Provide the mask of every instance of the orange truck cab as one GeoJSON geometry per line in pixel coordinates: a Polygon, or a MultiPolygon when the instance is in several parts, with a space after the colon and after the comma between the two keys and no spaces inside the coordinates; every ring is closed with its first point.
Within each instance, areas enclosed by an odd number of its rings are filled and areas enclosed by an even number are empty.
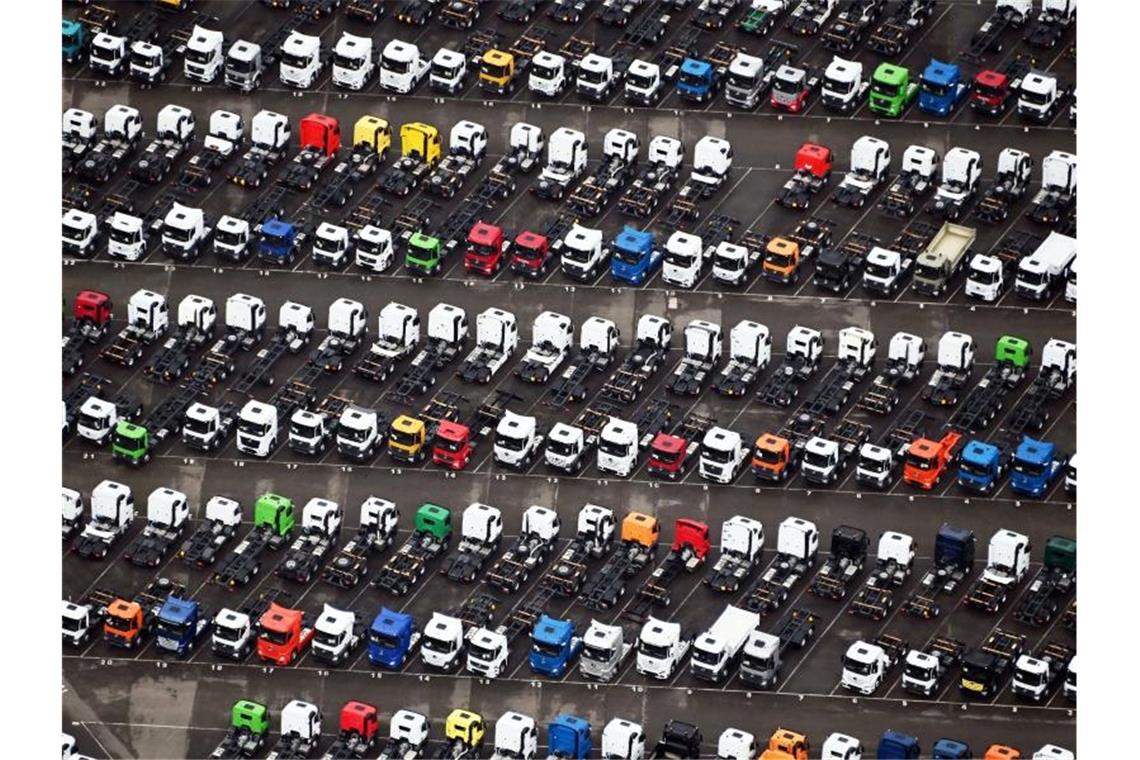
{"type": "Polygon", "coordinates": [[[1021,751],[1008,745],[992,744],[986,751],[982,760],[1019,760],[1022,756],[1021,751]]]}
{"type": "Polygon", "coordinates": [[[631,512],[623,519],[620,535],[622,548],[632,559],[631,567],[639,570],[647,564],[655,555],[660,532],[660,523],[656,517],[638,512],[631,512]]]}
{"type": "Polygon", "coordinates": [[[290,665],[306,650],[314,635],[314,630],[311,625],[307,625],[302,611],[287,608],[272,602],[259,621],[259,632],[257,642],[258,659],[282,666],[290,665]]]}
{"type": "Polygon", "coordinates": [[[924,490],[930,490],[938,485],[953,459],[962,436],[958,432],[950,431],[937,441],[926,438],[919,438],[911,443],[906,453],[903,475],[904,482],[924,490]]]}
{"type": "Polygon", "coordinates": [[[796,760],[808,760],[810,751],[810,745],[806,736],[797,732],[779,727],[770,738],[767,751],[760,757],[765,758],[792,758],[796,760]],[[770,751],[779,754],[769,755],[770,751]]]}
{"type": "Polygon", "coordinates": [[[468,463],[474,450],[470,440],[470,429],[465,425],[448,420],[440,420],[435,435],[432,450],[432,463],[454,470],[463,470],[468,463]]]}
{"type": "Polygon", "coordinates": [[[798,243],[783,237],[774,237],[768,243],[765,250],[762,266],[763,275],[767,280],[784,284],[798,282],[801,257],[801,251],[798,243]]]}
{"type": "MultiPolygon", "coordinates": [[[[498,226],[478,221],[470,230],[467,237],[467,242],[464,258],[464,267],[467,272],[474,272],[488,276],[493,276],[498,273],[504,263],[504,239],[503,230],[498,226]]],[[[509,241],[505,245],[509,249],[509,241]]]]}
{"type": "Polygon", "coordinates": [[[103,630],[105,640],[113,646],[129,649],[135,649],[142,643],[149,631],[149,622],[146,618],[143,607],[138,602],[117,598],[107,606],[103,630]]]}
{"type": "Polygon", "coordinates": [[[792,468],[790,460],[791,448],[789,441],[779,436],[769,433],[763,433],[756,440],[751,466],[753,474],[757,481],[783,482],[789,477],[792,468]]]}

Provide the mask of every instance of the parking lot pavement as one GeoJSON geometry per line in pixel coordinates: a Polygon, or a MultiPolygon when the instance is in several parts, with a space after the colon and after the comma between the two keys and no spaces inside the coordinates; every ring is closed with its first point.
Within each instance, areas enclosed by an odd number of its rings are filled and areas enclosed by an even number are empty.
{"type": "MultiPolygon", "coordinates": [[[[849,467],[834,486],[817,488],[797,474],[784,484],[757,483],[747,468],[727,486],[708,483],[693,468],[675,484],[651,477],[642,454],[629,478],[608,477],[592,463],[576,476],[553,472],[540,460],[517,472],[494,463],[488,437],[463,473],[394,462],[383,450],[366,462],[347,462],[334,451],[309,459],[282,445],[265,461],[245,457],[231,440],[212,455],[190,450],[173,435],[157,445],[153,462],[141,469],[124,468],[74,436],[64,438],[63,484],[86,495],[104,478],[131,486],[140,516],[103,562],[86,562],[63,546],[63,597],[78,600],[96,587],[129,597],[159,578],[178,584],[210,613],[240,607],[277,588],[311,616],[327,604],[355,611],[368,623],[382,606],[411,613],[418,625],[491,589],[481,579],[465,586],[439,575],[440,557],[403,597],[363,583],[352,589],[288,581],[274,573],[286,552],[268,552],[250,583],[230,589],[212,582],[213,568],[190,567],[171,555],[150,569],[131,566],[122,553],[143,530],[146,496],[160,486],[186,493],[194,528],[211,496],[227,495],[242,503],[248,533],[251,503],[263,492],[284,494],[300,509],[313,496],[335,500],[345,511],[338,547],[356,530],[361,502],[371,494],[395,501],[402,512],[394,546],[369,558],[369,580],[410,534],[412,513],[426,500],[449,507],[456,532],[464,507],[479,501],[502,509],[505,541],[516,535],[527,506],[550,506],[561,516],[560,550],[571,539],[579,509],[588,502],[655,515],[663,526],[656,558],[626,582],[626,594],[609,610],[589,610],[578,599],[555,597],[544,610],[585,630],[593,619],[639,628],[630,611],[638,589],[667,556],[678,517],[707,522],[712,545],[703,566],[674,580],[666,603],[647,611],[696,636],[730,603],[743,604],[761,571],[776,560],[776,529],[788,515],[813,520],[820,532],[820,560],[827,559],[833,529],[860,526],[871,540],[867,563],[838,602],[809,591],[818,563],[759,625],[773,632],[793,607],[816,615],[815,640],[786,654],[779,682],[769,691],[752,691],[735,675],[716,685],[694,679],[686,661],[668,681],[650,681],[626,661],[613,685],[591,683],[574,666],[557,682],[530,672],[526,633],[513,640],[505,676],[494,681],[432,671],[416,655],[397,673],[374,669],[362,646],[347,663],[333,669],[307,654],[287,669],[221,659],[204,646],[182,661],[160,658],[153,642],[127,653],[98,640],[63,655],[64,727],[92,757],[207,756],[227,728],[229,706],[240,697],[263,701],[275,712],[292,698],[312,700],[325,712],[321,750],[332,742],[339,706],[352,698],[374,703],[381,711],[381,734],[395,709],[418,710],[431,718],[436,739],[451,708],[465,705],[493,720],[510,708],[533,716],[543,725],[561,711],[589,719],[597,748],[605,721],[616,715],[643,723],[651,743],[670,717],[698,723],[709,755],[721,730],[734,725],[765,739],[777,725],[805,732],[818,747],[831,731],[853,734],[871,748],[888,727],[919,736],[924,748],[946,735],[968,742],[977,754],[996,741],[1030,752],[1046,742],[1075,747],[1075,706],[1056,694],[1041,707],[1016,698],[1007,685],[985,703],[962,698],[956,670],[936,695],[920,699],[900,689],[901,664],[872,696],[856,696],[840,688],[841,657],[851,643],[887,634],[920,648],[936,637],[953,637],[975,648],[996,628],[1026,636],[1026,652],[1053,640],[1075,647],[1075,635],[1056,618],[1041,629],[1015,621],[1013,611],[1036,572],[1048,537],[1075,535],[1075,499],[1057,481],[1039,501],[1019,497],[1006,482],[988,498],[965,493],[949,476],[927,493],[898,482],[883,493],[862,489],[849,467]],[[934,537],[944,521],[975,531],[978,576],[990,535],[1003,527],[1028,535],[1032,547],[1030,572],[997,615],[965,606],[969,583],[942,599],[942,615],[926,621],[900,611],[934,561],[934,537]],[[881,621],[850,614],[854,594],[873,571],[878,536],[889,530],[910,534],[917,544],[913,573],[893,594],[894,606],[881,621]],[[761,519],[768,541],[751,577],[734,593],[715,592],[702,582],[720,554],[720,524],[735,514],[761,519]]],[[[926,435],[938,434],[954,411],[922,401],[921,390],[934,374],[937,340],[948,329],[973,335],[979,352],[967,393],[993,364],[993,347],[1002,334],[1023,337],[1038,351],[1052,338],[1075,341],[1075,306],[1058,294],[1034,303],[1007,292],[993,305],[966,298],[960,277],[936,299],[904,288],[890,298],[869,297],[857,283],[838,295],[814,287],[810,256],[795,283],[777,284],[753,271],[739,288],[718,284],[706,269],[691,290],[676,289],[656,272],[638,289],[614,281],[605,267],[585,283],[570,280],[555,267],[540,280],[521,280],[506,269],[489,278],[465,272],[458,247],[435,278],[413,277],[401,259],[385,273],[318,269],[306,248],[293,266],[279,269],[255,260],[234,265],[209,253],[192,262],[173,262],[153,243],[138,263],[112,260],[103,246],[93,260],[63,260],[63,296],[91,287],[109,293],[116,306],[112,332],[122,328],[129,296],[141,287],[164,294],[172,306],[188,294],[205,295],[221,307],[234,292],[263,298],[271,326],[285,300],[312,306],[318,323],[310,348],[324,337],[328,305],[341,296],[365,303],[373,330],[378,312],[390,300],[414,307],[422,318],[441,301],[464,308],[470,319],[491,304],[511,310],[518,319],[520,347],[488,385],[464,384],[449,365],[423,397],[395,400],[390,393],[407,360],[381,383],[351,372],[359,354],[317,379],[313,392],[395,415],[415,412],[441,391],[459,393],[460,420],[468,420],[493,392],[511,393],[510,410],[535,416],[542,431],[594,404],[616,364],[589,379],[586,400],[556,407],[545,386],[524,383],[512,374],[530,343],[532,322],[541,311],[559,311],[579,326],[591,315],[612,319],[621,332],[618,363],[630,352],[642,314],[669,318],[675,337],[662,367],[620,413],[630,419],[660,399],[670,403],[670,428],[695,413],[740,433],[747,447],[760,433],[778,431],[816,390],[836,358],[839,329],[855,324],[876,334],[879,361],[827,423],[864,422],[875,442],[917,409],[926,435]],[[671,394],[668,379],[682,355],[682,330],[693,319],[711,320],[727,332],[741,319],[760,321],[771,330],[773,357],[760,382],[778,372],[786,334],[796,324],[817,328],[825,337],[821,367],[786,408],[715,394],[707,384],[694,397],[671,394]],[[883,361],[890,337],[903,330],[927,341],[927,361],[890,415],[876,416],[856,406],[883,361]]],[[[912,104],[897,120],[879,119],[863,104],[848,116],[832,113],[812,94],[802,114],[779,114],[765,99],[748,111],[729,107],[722,96],[694,105],[669,90],[654,108],[630,107],[618,92],[591,104],[572,91],[548,101],[522,89],[503,96],[487,95],[471,77],[458,96],[443,96],[424,86],[407,96],[336,89],[327,70],[309,92],[282,88],[274,65],[257,93],[240,95],[219,85],[196,85],[177,72],[160,88],[108,81],[81,64],[64,70],[61,105],[99,113],[119,102],[139,108],[149,142],[158,110],[173,102],[193,109],[201,137],[213,109],[225,108],[250,121],[262,108],[280,112],[294,125],[313,111],[336,117],[346,138],[363,114],[436,125],[443,136],[461,118],[487,126],[488,158],[451,200],[418,191],[387,201],[386,222],[430,199],[428,232],[440,230],[508,147],[509,127],[520,120],[539,126],[547,137],[559,126],[580,129],[589,140],[592,172],[609,129],[626,128],[641,137],[642,157],[652,135],[676,136],[687,149],[681,179],[648,219],[633,219],[610,207],[579,223],[603,230],[608,241],[626,224],[654,232],[659,248],[670,233],[666,213],[692,167],[694,145],[705,134],[729,139],[735,158],[725,183],[679,228],[701,234],[718,215],[733,219],[732,237],[791,235],[809,217],[831,227],[831,245],[858,232],[889,248],[901,234],[941,223],[921,209],[907,220],[886,216],[876,207],[887,183],[875,188],[860,209],[843,208],[830,200],[848,167],[851,144],[865,133],[889,142],[896,167],[908,145],[978,150],[984,162],[978,198],[992,185],[999,151],[1015,146],[1039,161],[1051,151],[1076,147],[1066,102],[1048,125],[1026,126],[1012,112],[991,119],[962,104],[946,118],[931,118],[912,104]],[[774,202],[807,140],[833,149],[834,171],[806,210],[792,211],[774,202]]],[[[989,12],[982,4],[943,2],[895,60],[917,76],[931,58],[955,62],[989,12]]],[[[557,49],[572,39],[603,54],[621,48],[624,30],[595,22],[589,10],[576,24],[557,24],[540,9],[527,23],[507,24],[486,3],[473,31],[496,31],[503,47],[527,34],[557,49]]],[[[402,24],[390,14],[372,28],[338,11],[300,26],[332,47],[343,31],[416,43],[429,56],[441,46],[461,47],[469,31],[402,24]]],[[[702,31],[695,46],[704,54],[720,42],[760,55],[774,39],[796,45],[792,61],[821,73],[833,57],[819,36],[796,38],[781,24],[763,38],[734,29],[740,6],[720,31],[702,31]]],[[[547,230],[570,206],[539,199],[528,190],[538,173],[516,177],[516,189],[480,214],[508,233],[547,230]]],[[[263,41],[292,13],[255,3],[202,0],[197,9],[233,39],[263,41]]],[[[158,349],[152,345],[134,367],[111,365],[88,346],[84,368],[143,405],[143,419],[178,387],[148,380],[142,368],[158,349]]],[[[1026,56],[1066,81],[1076,81],[1071,31],[1054,50],[1032,51],[1011,31],[1000,49],[962,67],[966,80],[985,67],[1001,69],[1026,56]]],[[[1011,236],[1049,234],[1026,216],[1041,173],[1035,168],[1031,189],[998,225],[979,222],[971,200],[958,222],[977,229],[972,252],[987,252],[1011,236]]],[[[245,208],[273,185],[288,160],[275,165],[261,189],[240,188],[221,177],[183,199],[214,220],[245,208]]],[[[307,362],[308,350],[282,356],[262,384],[241,395],[229,386],[252,361],[255,350],[236,355],[236,373],[210,391],[214,401],[267,400],[307,362]]],[[[305,223],[345,220],[386,167],[361,182],[345,208],[315,209],[309,193],[288,193],[284,216],[305,223]]],[[[133,187],[122,172],[90,193],[93,207],[128,187],[137,214],[160,206],[175,188],[177,171],[157,186],[133,187]]],[[[1070,453],[1076,446],[1076,410],[1072,392],[1052,402],[1041,436],[1070,453]]],[[[633,54],[649,60],[691,35],[696,2],[672,12],[661,41],[633,54]]],[[[506,624],[541,584],[537,571],[514,595],[497,592],[491,625],[506,624]]],[[[1035,374],[1036,354],[1029,378],[1009,391],[995,420],[975,437],[999,436],[1035,374]]],[[[848,56],[870,72],[883,59],[862,45],[848,56]]],[[[166,34],[186,19],[163,13],[159,24],[166,34]]],[[[662,10],[655,2],[632,23],[662,10]]]]}

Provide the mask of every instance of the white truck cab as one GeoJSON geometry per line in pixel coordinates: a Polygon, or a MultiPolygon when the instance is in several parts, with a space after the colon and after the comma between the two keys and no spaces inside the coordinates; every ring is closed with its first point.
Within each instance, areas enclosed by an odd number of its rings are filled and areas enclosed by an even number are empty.
{"type": "Polygon", "coordinates": [[[103,445],[109,441],[119,418],[117,406],[112,402],[92,395],[87,398],[80,407],[76,422],[76,431],[79,437],[95,445],[103,445]]]}
{"type": "Polygon", "coordinates": [[[510,655],[509,643],[505,635],[497,629],[479,628],[470,634],[467,644],[466,670],[478,676],[493,679],[499,677],[505,669],[510,655]]]}
{"type": "Polygon", "coordinates": [[[861,208],[873,190],[886,179],[890,168],[891,158],[890,146],[885,141],[875,137],[865,135],[858,138],[853,144],[850,157],[850,167],[836,192],[842,194],[846,193],[848,198],[846,205],[856,208],[861,208]]]}
{"type": "Polygon", "coordinates": [[[743,109],[751,109],[759,103],[765,80],[764,62],[761,58],[741,52],[736,55],[729,64],[725,89],[725,99],[730,104],[743,109]]]}
{"type": "Polygon", "coordinates": [[[223,215],[217,222],[213,237],[212,245],[214,254],[220,258],[237,263],[242,262],[249,258],[253,250],[251,243],[251,229],[249,224],[246,220],[227,215],[223,215]]]}
{"type": "Polygon", "coordinates": [[[843,687],[869,696],[881,685],[892,662],[885,650],[877,644],[858,641],[849,646],[844,656],[841,683],[843,687]]]}
{"type": "Polygon", "coordinates": [[[659,98],[663,89],[661,72],[659,64],[635,58],[629,65],[626,73],[624,85],[624,97],[626,101],[637,103],[644,106],[653,106],[659,98]]]}
{"type": "Polygon", "coordinates": [[[532,57],[528,71],[527,87],[529,91],[541,96],[553,98],[562,96],[571,84],[566,68],[566,60],[564,56],[545,50],[538,52],[532,57]]]}
{"type": "MultiPolygon", "coordinates": [[[[94,255],[99,234],[97,218],[94,214],[77,209],[69,209],[62,214],[62,248],[65,255],[83,258],[89,258],[94,255]]],[[[139,226],[141,230],[141,220],[139,226]]]]}
{"type": "Polygon", "coordinates": [[[620,73],[615,71],[613,59],[599,54],[595,52],[591,52],[578,61],[575,82],[577,93],[589,100],[600,103],[608,99],[614,88],[620,80],[620,73]]]}
{"type": "Polygon", "coordinates": [[[628,477],[636,465],[638,453],[638,427],[632,422],[615,417],[611,417],[603,427],[599,435],[597,462],[598,470],[622,477],[628,477]]]}
{"type": "Polygon", "coordinates": [[[502,714],[495,723],[493,758],[516,758],[520,760],[532,760],[536,757],[538,748],[538,730],[533,718],[514,711],[509,711],[502,714]]]}
{"type": "Polygon", "coordinates": [[[341,414],[336,427],[336,447],[339,454],[353,461],[361,462],[371,459],[381,445],[386,431],[381,429],[380,415],[374,410],[350,405],[341,414]]]}
{"type": "Polygon", "coordinates": [[[336,86],[355,91],[363,90],[376,72],[376,56],[373,50],[372,38],[354,35],[345,30],[334,47],[332,61],[332,81],[336,86]]]}
{"type": "Polygon", "coordinates": [[[743,438],[738,432],[717,426],[715,426],[707,431],[702,441],[699,460],[699,473],[702,478],[719,484],[731,484],[747,465],[750,451],[743,438]]]}
{"type": "Polygon", "coordinates": [[[543,383],[550,379],[568,356],[573,344],[573,324],[569,316],[550,311],[544,311],[536,317],[533,324],[531,345],[523,357],[521,366],[526,368],[526,380],[543,383]]]}
{"type": "Polygon", "coordinates": [[[212,83],[224,71],[224,36],[222,32],[195,25],[186,46],[184,56],[184,77],[204,83],[212,83]]]}
{"type": "Polygon", "coordinates": [[[665,282],[676,287],[689,289],[695,287],[710,252],[706,249],[699,237],[691,233],[678,230],[672,233],[666,242],[662,270],[662,277],[665,282]]]}
{"type": "Polygon", "coordinates": [[[461,665],[465,644],[464,627],[462,621],[452,616],[435,611],[424,629],[421,644],[421,657],[426,665],[439,671],[449,671],[461,665]]]}
{"type": "Polygon", "coordinates": [[[585,134],[580,131],[566,127],[559,127],[550,136],[547,147],[547,162],[540,174],[537,182],[532,188],[539,197],[552,200],[560,200],[570,184],[583,174],[587,166],[588,148],[585,134]]]}
{"type": "Polygon", "coordinates": [[[301,89],[307,89],[313,86],[325,63],[321,59],[321,40],[317,36],[303,34],[297,31],[292,31],[281,46],[280,55],[279,79],[283,85],[301,89]]]}
{"type": "Polygon", "coordinates": [[[878,246],[874,246],[866,256],[862,282],[864,289],[872,293],[887,296],[892,296],[898,291],[903,275],[912,263],[909,259],[905,261],[899,252],[878,246]]]}
{"type": "Polygon", "coordinates": [[[641,725],[622,718],[615,717],[608,722],[602,731],[601,756],[606,760],[644,760],[646,756],[646,739],[644,731],[641,725]]]}
{"type": "Polygon", "coordinates": [[[207,226],[205,214],[201,209],[188,207],[175,202],[163,220],[161,231],[161,240],[163,252],[167,257],[182,261],[193,261],[199,256],[201,249],[212,232],[211,228],[207,226]]]}
{"type": "Polygon", "coordinates": [[[101,541],[108,546],[124,533],[135,517],[135,504],[130,486],[110,480],[102,480],[91,492],[91,517],[81,533],[83,537],[101,541]]]}
{"type": "Polygon", "coordinates": [[[580,281],[587,281],[592,279],[604,265],[610,250],[603,244],[604,234],[601,229],[585,227],[575,223],[562,240],[559,249],[561,270],[567,276],[580,281]]]}
{"type": "Polygon", "coordinates": [[[670,679],[679,667],[691,644],[690,640],[682,636],[681,625],[676,622],[669,622],[650,616],[641,629],[638,639],[638,649],[636,661],[636,668],[639,673],[660,680],[670,679]]]}
{"type": "Polygon", "coordinates": [[[731,144],[725,139],[707,135],[699,140],[695,146],[693,168],[691,175],[691,179],[707,186],[710,191],[720,187],[726,179],[731,168],[734,154],[731,144]]]}
{"type": "Polygon", "coordinates": [[[849,735],[840,733],[830,733],[821,746],[821,760],[862,760],[865,750],[858,738],[849,735]]]}
{"type": "Polygon", "coordinates": [[[842,113],[849,113],[858,108],[869,85],[864,76],[864,68],[862,62],[840,58],[837,54],[825,69],[821,89],[821,100],[828,109],[842,113]]]}
{"type": "Polygon", "coordinates": [[[229,87],[233,87],[243,92],[249,92],[257,88],[260,84],[264,67],[260,45],[245,40],[239,39],[230,46],[226,54],[225,63],[225,84],[229,87]]]}
{"type": "Polygon", "coordinates": [[[496,425],[493,453],[496,463],[520,470],[526,470],[537,456],[543,439],[537,428],[537,419],[532,416],[522,415],[506,410],[496,425]]]}
{"type": "Polygon", "coordinates": [[[358,267],[374,272],[383,272],[389,269],[394,261],[394,254],[391,231],[371,224],[359,229],[353,237],[352,246],[355,251],[355,262],[358,267]]]}
{"type": "Polygon", "coordinates": [[[147,240],[143,220],[139,217],[117,210],[107,221],[107,253],[113,258],[129,261],[138,261],[147,253],[147,240]]]}
{"type": "Polygon", "coordinates": [[[353,240],[350,236],[346,227],[326,222],[320,223],[313,237],[312,252],[312,258],[315,265],[338,269],[345,265],[351,260],[353,240]]]}
{"type": "Polygon", "coordinates": [[[1056,76],[1049,72],[1031,71],[1022,78],[1017,103],[1017,109],[1019,117],[1040,123],[1045,123],[1051,120],[1065,94],[1063,87],[1059,84],[1056,76]]]}
{"type": "Polygon", "coordinates": [[[380,60],[380,88],[401,94],[409,94],[419,86],[428,74],[430,67],[430,62],[423,58],[417,45],[397,39],[391,39],[384,48],[380,60]]]}
{"type": "Polygon", "coordinates": [[[960,147],[955,147],[946,152],[942,162],[940,183],[936,189],[933,203],[935,208],[942,206],[961,206],[974,194],[981,176],[983,164],[980,154],[976,151],[960,147]]]}
{"type": "Polygon", "coordinates": [[[1039,246],[1034,252],[1020,261],[1018,265],[1014,287],[1015,292],[1020,296],[1031,300],[1044,301],[1051,297],[1059,286],[1067,282],[1068,274],[1077,256],[1077,239],[1054,231],[1039,246]]]}
{"type": "Polygon", "coordinates": [[[239,413],[236,443],[238,450],[248,455],[260,458],[268,457],[277,446],[278,438],[278,413],[274,406],[251,399],[245,403],[239,413]]]}
{"type": "Polygon", "coordinates": [[[985,580],[1007,587],[1015,585],[1023,580],[1029,569],[1031,545],[1028,537],[1007,529],[999,529],[992,536],[988,546],[987,563],[982,575],[985,580]]]}
{"type": "MultiPolygon", "coordinates": [[[[321,614],[314,623],[314,636],[312,644],[314,656],[335,665],[344,662],[353,651],[360,640],[361,634],[358,628],[357,616],[355,612],[337,608],[329,604],[325,603],[321,614]]],[[[336,527],[329,530],[329,534],[334,534],[339,527],[339,516],[336,527]]]]}
{"type": "Polygon", "coordinates": [[[434,55],[430,63],[429,83],[432,89],[454,95],[458,94],[464,89],[469,71],[466,58],[460,53],[442,46],[434,55]]]}

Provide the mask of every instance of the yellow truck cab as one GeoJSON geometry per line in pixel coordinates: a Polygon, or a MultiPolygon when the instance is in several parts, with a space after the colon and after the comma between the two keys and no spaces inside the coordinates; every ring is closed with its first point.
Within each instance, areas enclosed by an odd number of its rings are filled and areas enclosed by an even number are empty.
{"type": "Polygon", "coordinates": [[[479,81],[482,90],[501,95],[509,93],[513,90],[515,77],[515,56],[508,52],[497,49],[489,49],[483,55],[480,62],[479,81]]]}
{"type": "Polygon", "coordinates": [[[452,745],[461,744],[465,747],[477,750],[482,746],[486,729],[482,716],[462,708],[456,708],[448,715],[445,725],[445,737],[452,745]]]}
{"type": "Polygon", "coordinates": [[[426,444],[426,424],[421,420],[408,415],[400,415],[394,419],[390,425],[388,441],[388,453],[391,458],[398,461],[414,464],[424,460],[428,452],[426,444]]]}
{"type": "Polygon", "coordinates": [[[417,122],[402,124],[400,131],[402,154],[405,157],[417,156],[429,166],[433,167],[440,161],[442,149],[440,133],[433,125],[417,122]]]}
{"type": "Polygon", "coordinates": [[[353,133],[353,147],[365,147],[376,152],[382,163],[386,157],[392,143],[392,133],[388,120],[372,115],[364,115],[355,122],[353,133]]]}

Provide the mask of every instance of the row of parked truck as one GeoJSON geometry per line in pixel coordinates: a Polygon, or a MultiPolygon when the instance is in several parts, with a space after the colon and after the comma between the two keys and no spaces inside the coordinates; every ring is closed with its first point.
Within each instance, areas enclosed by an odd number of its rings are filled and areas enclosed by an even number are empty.
{"type": "MultiPolygon", "coordinates": [[[[334,739],[321,758],[359,758],[378,754],[381,759],[420,757],[473,758],[490,753],[490,757],[529,760],[539,757],[540,724],[532,717],[512,710],[502,714],[492,725],[483,716],[469,708],[454,708],[442,721],[441,737],[433,737],[432,720],[424,714],[403,708],[392,713],[387,739],[380,730],[381,716],[376,706],[355,699],[342,706],[334,739]]],[[[665,722],[659,742],[651,743],[642,725],[620,716],[609,719],[601,732],[600,747],[594,747],[593,726],[587,718],[562,712],[554,716],[545,727],[545,745],[550,757],[587,758],[599,749],[603,758],[638,760],[646,758],[695,758],[712,753],[699,726],[676,718],[665,722]]],[[[296,698],[280,708],[278,741],[270,742],[271,711],[266,705],[244,698],[231,707],[229,728],[211,757],[254,757],[268,750],[271,757],[317,756],[325,715],[317,705],[296,698]]],[[[723,730],[715,743],[715,756],[727,760],[807,760],[808,756],[832,760],[860,760],[873,755],[858,738],[842,733],[830,733],[817,751],[805,734],[789,728],[777,728],[766,741],[747,731],[731,727],[723,730]]],[[[973,757],[968,744],[942,737],[924,755],[919,738],[890,729],[878,739],[874,758],[909,758],[928,757],[950,759],[973,757]]],[[[1073,760],[1074,752],[1048,743],[1032,754],[1032,760],[1073,760]]],[[[1020,751],[1003,744],[992,744],[982,756],[987,760],[1020,757],[1020,751]]],[[[65,735],[64,746],[74,746],[74,738],[65,735]]]]}

